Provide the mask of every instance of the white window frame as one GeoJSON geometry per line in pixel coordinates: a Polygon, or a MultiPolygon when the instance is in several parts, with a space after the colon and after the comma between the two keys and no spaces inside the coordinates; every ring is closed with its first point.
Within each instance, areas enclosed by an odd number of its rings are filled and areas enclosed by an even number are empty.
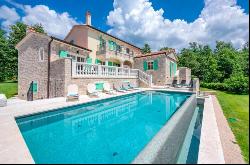
{"type": "Polygon", "coordinates": [[[42,47],[40,47],[38,53],[39,58],[39,62],[43,62],[44,60],[44,48],[42,47]],[[41,53],[42,53],[42,54],[41,55],[41,53]]]}

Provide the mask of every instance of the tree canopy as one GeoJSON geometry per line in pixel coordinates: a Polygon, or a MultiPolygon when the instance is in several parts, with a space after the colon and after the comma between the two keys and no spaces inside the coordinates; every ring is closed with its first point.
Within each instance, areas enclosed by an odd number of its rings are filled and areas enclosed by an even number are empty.
{"type": "MultiPolygon", "coordinates": [[[[237,78],[239,78],[244,81],[248,81],[249,75],[249,50],[248,43],[246,43],[243,49],[235,49],[231,43],[227,43],[220,41],[216,42],[216,47],[213,51],[208,45],[200,45],[196,43],[190,43],[190,46],[181,50],[179,54],[178,62],[179,66],[185,66],[190,68],[193,76],[198,77],[202,82],[207,83],[230,83],[233,81],[237,81],[238,84],[239,82],[237,78]]],[[[244,82],[240,82],[243,84],[244,82]]]]}
{"type": "MultiPolygon", "coordinates": [[[[0,81],[9,80],[15,80],[17,79],[18,59],[18,53],[16,49],[15,50],[15,45],[19,42],[25,37],[26,33],[27,25],[21,22],[17,22],[16,24],[10,26],[10,31],[8,35],[4,30],[0,29],[0,81]]],[[[36,32],[45,33],[43,26],[40,24],[36,24],[32,26],[31,26],[36,32]]]]}
{"type": "Polygon", "coordinates": [[[151,49],[149,45],[150,44],[145,43],[147,44],[144,44],[144,46],[141,51],[143,54],[151,53],[151,49]]]}

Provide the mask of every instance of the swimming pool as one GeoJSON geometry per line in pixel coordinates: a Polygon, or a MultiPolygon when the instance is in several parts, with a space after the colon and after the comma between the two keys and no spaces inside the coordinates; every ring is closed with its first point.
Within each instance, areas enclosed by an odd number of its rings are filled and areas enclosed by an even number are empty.
{"type": "Polygon", "coordinates": [[[166,123],[191,94],[189,93],[182,93],[155,91],[146,91],[124,96],[65,108],[43,113],[22,117],[16,119],[17,123],[27,145],[33,158],[36,163],[131,163],[139,153],[166,123]]]}

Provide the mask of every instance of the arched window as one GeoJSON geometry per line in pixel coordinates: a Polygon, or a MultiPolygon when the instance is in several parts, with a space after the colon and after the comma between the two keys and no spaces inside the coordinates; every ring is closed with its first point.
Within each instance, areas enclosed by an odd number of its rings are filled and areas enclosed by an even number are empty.
{"type": "Polygon", "coordinates": [[[41,47],[39,49],[39,61],[42,61],[40,62],[44,61],[44,49],[45,48],[41,47]]]}

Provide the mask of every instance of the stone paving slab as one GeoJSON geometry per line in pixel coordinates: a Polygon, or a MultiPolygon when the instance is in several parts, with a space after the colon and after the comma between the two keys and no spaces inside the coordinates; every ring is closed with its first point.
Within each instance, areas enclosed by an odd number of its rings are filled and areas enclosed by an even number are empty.
{"type": "Polygon", "coordinates": [[[203,115],[203,119],[201,133],[200,143],[198,159],[198,164],[223,164],[225,163],[223,151],[218,129],[215,114],[212,99],[211,95],[207,98],[205,98],[203,115]]]}

